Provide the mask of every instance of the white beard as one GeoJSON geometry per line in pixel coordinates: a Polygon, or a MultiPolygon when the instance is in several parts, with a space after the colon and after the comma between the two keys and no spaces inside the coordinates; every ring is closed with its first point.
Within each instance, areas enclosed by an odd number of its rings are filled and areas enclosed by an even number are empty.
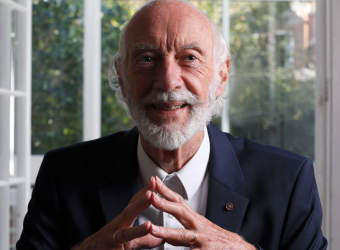
{"type": "Polygon", "coordinates": [[[187,90],[168,92],[161,91],[154,89],[143,98],[137,102],[131,102],[128,96],[127,101],[131,116],[136,123],[139,131],[148,142],[155,147],[170,151],[176,149],[187,142],[196,134],[203,129],[206,124],[210,122],[212,115],[212,105],[209,105],[209,102],[200,102],[197,96],[187,90]],[[158,124],[152,121],[149,117],[145,106],[156,103],[164,103],[171,101],[185,102],[189,107],[191,113],[184,124],[178,124],[169,120],[168,120],[163,123],[162,121],[158,124]]]}
{"type": "Polygon", "coordinates": [[[122,103],[125,103],[132,118],[136,123],[139,131],[143,136],[152,146],[165,150],[171,151],[176,149],[190,140],[210,122],[213,117],[220,116],[223,100],[222,96],[218,97],[216,94],[220,84],[219,71],[215,71],[214,76],[210,83],[208,97],[208,101],[203,102],[199,101],[198,97],[188,90],[176,90],[171,92],[167,92],[160,90],[152,89],[146,96],[135,102],[131,101],[129,88],[126,85],[127,96],[124,98],[120,93],[122,103]],[[168,120],[155,123],[148,116],[146,106],[157,103],[164,103],[169,101],[178,102],[184,102],[189,106],[190,114],[184,124],[177,124],[176,121],[172,122],[168,120]]]}

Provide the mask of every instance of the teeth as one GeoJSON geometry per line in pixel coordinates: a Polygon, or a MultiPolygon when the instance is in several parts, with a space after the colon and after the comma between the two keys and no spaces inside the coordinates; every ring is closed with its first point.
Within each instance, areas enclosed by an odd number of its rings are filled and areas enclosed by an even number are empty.
{"type": "MultiPolygon", "coordinates": [[[[165,111],[171,111],[181,108],[181,106],[174,106],[168,107],[156,106],[157,108],[162,110],[165,111]]],[[[182,106],[184,106],[183,104],[182,106]]]]}

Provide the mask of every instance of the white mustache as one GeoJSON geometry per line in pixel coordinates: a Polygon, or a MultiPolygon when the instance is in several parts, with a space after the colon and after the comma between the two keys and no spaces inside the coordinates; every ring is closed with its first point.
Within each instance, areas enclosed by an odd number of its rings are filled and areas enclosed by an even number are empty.
{"type": "Polygon", "coordinates": [[[153,104],[157,103],[174,102],[183,102],[190,105],[200,105],[205,103],[206,102],[201,102],[196,95],[191,92],[187,90],[178,90],[170,92],[166,92],[161,90],[152,89],[147,95],[142,98],[138,101],[142,104],[153,104]]]}

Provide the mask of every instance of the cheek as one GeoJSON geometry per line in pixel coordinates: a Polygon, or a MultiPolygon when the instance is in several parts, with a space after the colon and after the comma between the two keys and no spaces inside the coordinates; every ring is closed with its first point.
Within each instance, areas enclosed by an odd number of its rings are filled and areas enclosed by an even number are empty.
{"type": "Polygon", "coordinates": [[[130,77],[129,78],[130,88],[131,98],[135,100],[140,98],[146,95],[151,86],[150,82],[151,82],[149,78],[144,76],[140,76],[136,77],[132,76],[130,77]]]}
{"type": "Polygon", "coordinates": [[[199,73],[201,72],[195,71],[197,72],[189,74],[185,77],[184,81],[188,84],[186,84],[186,88],[191,92],[196,95],[197,95],[200,101],[206,101],[208,100],[209,92],[209,87],[213,77],[213,75],[204,70],[204,74],[199,73]]]}
{"type": "Polygon", "coordinates": [[[204,97],[203,101],[208,101],[209,97],[208,98],[209,94],[209,85],[205,85],[203,89],[203,99],[204,97]]]}

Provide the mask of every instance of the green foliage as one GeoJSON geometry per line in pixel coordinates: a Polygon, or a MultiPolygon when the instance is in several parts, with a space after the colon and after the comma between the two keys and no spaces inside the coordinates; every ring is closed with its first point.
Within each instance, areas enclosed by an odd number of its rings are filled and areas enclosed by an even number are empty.
{"type": "MultiPolygon", "coordinates": [[[[292,32],[291,19],[297,20],[291,9],[291,3],[287,2],[235,1],[230,4],[230,47],[232,58],[232,74],[230,78],[231,90],[230,95],[230,110],[231,132],[240,136],[246,136],[252,139],[282,147],[313,158],[314,144],[314,66],[297,36],[292,32]],[[292,41],[295,45],[295,50],[290,49],[292,41]]],[[[33,0],[32,108],[32,154],[42,154],[51,149],[82,141],[82,97],[83,63],[83,0],[33,0]]],[[[102,136],[133,127],[134,123],[116,99],[108,84],[108,74],[111,57],[118,51],[120,31],[135,12],[146,0],[102,0],[102,9],[102,136]]],[[[200,9],[221,27],[222,21],[222,1],[202,0],[192,0],[191,2],[200,9]]],[[[220,125],[219,119],[214,124],[220,125]]]]}
{"type": "Polygon", "coordinates": [[[217,24],[218,24],[221,29],[222,27],[222,1],[218,0],[217,1],[211,0],[190,0],[190,1],[193,5],[199,9],[207,16],[217,24]]]}
{"type": "Polygon", "coordinates": [[[78,0],[42,1],[34,0],[32,11],[33,22],[32,39],[32,154],[43,154],[48,150],[78,142],[82,140],[82,87],[83,73],[82,69],[83,61],[83,56],[82,52],[83,44],[83,0],[78,0]]]}
{"type": "Polygon", "coordinates": [[[310,57],[299,39],[300,34],[293,32],[293,24],[303,25],[301,19],[295,15],[291,9],[292,2],[235,2],[230,5],[231,15],[230,47],[232,58],[232,74],[230,78],[231,89],[230,98],[230,109],[231,133],[240,136],[245,136],[263,143],[281,147],[309,157],[313,159],[314,155],[314,90],[315,72],[308,68],[313,68],[310,57]]]}
{"type": "Polygon", "coordinates": [[[126,110],[119,103],[114,94],[114,91],[109,87],[108,80],[108,75],[111,57],[118,51],[120,33],[125,24],[132,16],[139,7],[132,4],[134,3],[130,1],[122,1],[106,0],[102,2],[103,19],[102,17],[102,123],[101,127],[102,135],[108,135],[118,131],[130,129],[135,125],[131,118],[127,114],[126,110]]]}

